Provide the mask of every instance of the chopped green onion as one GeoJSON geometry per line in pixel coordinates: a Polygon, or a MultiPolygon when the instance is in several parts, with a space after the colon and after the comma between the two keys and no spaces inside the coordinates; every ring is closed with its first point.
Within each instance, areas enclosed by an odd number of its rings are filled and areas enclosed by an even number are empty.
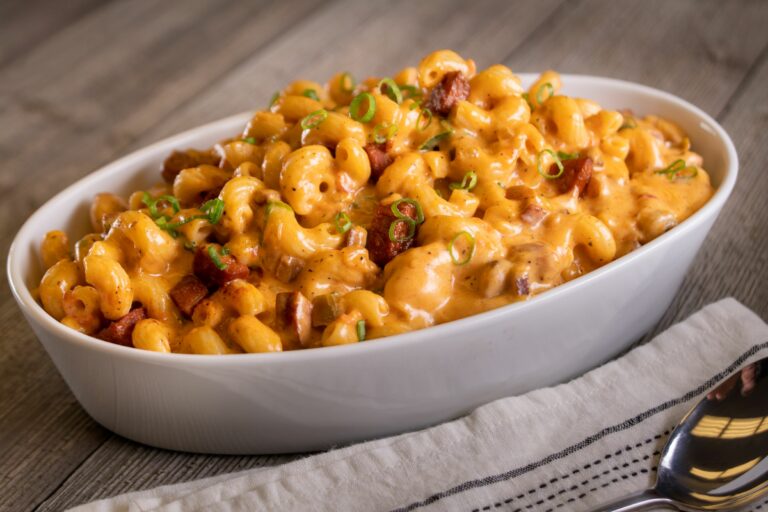
{"type": "Polygon", "coordinates": [[[227,265],[221,261],[220,256],[217,252],[215,247],[213,245],[209,245],[207,248],[208,255],[213,262],[216,267],[221,270],[225,270],[227,267],[227,265]]]}
{"type": "Polygon", "coordinates": [[[698,170],[696,166],[688,166],[683,159],[677,159],[666,168],[656,171],[655,174],[666,174],[670,181],[671,181],[681,177],[688,179],[692,178],[698,175],[698,170]],[[687,174],[682,174],[688,170],[689,170],[687,174]]]}
{"type": "Polygon", "coordinates": [[[311,129],[315,128],[321,124],[328,116],[328,112],[324,109],[320,109],[311,113],[305,117],[301,120],[300,125],[303,130],[311,129]]]}
{"type": "Polygon", "coordinates": [[[364,92],[357,95],[351,102],[349,108],[349,115],[354,120],[363,123],[367,123],[373,119],[376,109],[376,101],[372,94],[364,92]],[[360,114],[360,106],[365,99],[368,103],[368,107],[364,114],[360,114]]]}
{"type": "Polygon", "coordinates": [[[357,333],[358,341],[364,341],[366,337],[366,325],[364,320],[359,320],[356,325],[356,329],[357,333]]]}
{"type": "Polygon", "coordinates": [[[415,236],[416,222],[408,216],[404,217],[398,218],[391,222],[389,227],[388,234],[389,238],[392,242],[399,243],[405,242],[412,239],[415,236]],[[399,223],[403,223],[408,226],[408,233],[401,237],[397,237],[395,231],[399,223]]]}
{"type": "Polygon", "coordinates": [[[460,266],[468,263],[472,258],[475,250],[476,242],[474,237],[468,231],[461,231],[454,236],[449,243],[448,248],[451,259],[453,263],[460,266]],[[460,253],[456,255],[454,248],[457,241],[461,236],[468,239],[469,248],[466,255],[463,259],[459,259],[460,253]]]}
{"type": "Polygon", "coordinates": [[[241,140],[248,143],[254,145],[257,143],[256,139],[253,137],[248,137],[241,140]]]}
{"type": "Polygon", "coordinates": [[[270,215],[273,210],[277,207],[283,208],[292,211],[292,208],[287,204],[281,201],[267,201],[265,208],[265,220],[270,215]]]}
{"type": "Polygon", "coordinates": [[[145,191],[142,196],[142,201],[147,207],[150,213],[150,215],[154,220],[161,216],[158,211],[157,204],[162,201],[166,201],[172,206],[174,213],[178,213],[180,210],[180,205],[177,199],[171,195],[163,195],[154,199],[145,191]]]}
{"type": "Polygon", "coordinates": [[[456,189],[471,191],[477,184],[478,178],[476,173],[473,170],[465,174],[461,182],[453,182],[449,184],[449,188],[453,190],[458,190],[456,189]]]}
{"type": "Polygon", "coordinates": [[[452,135],[453,133],[453,128],[446,123],[442,123],[442,127],[446,129],[429,139],[420,146],[418,150],[426,151],[430,151],[437,147],[442,140],[452,135]]]}
{"type": "Polygon", "coordinates": [[[382,91],[392,100],[399,104],[403,102],[403,96],[400,87],[390,78],[384,78],[378,83],[377,88],[380,92],[382,87],[382,86],[386,86],[386,91],[382,91]]]}
{"type": "Polygon", "coordinates": [[[354,77],[348,72],[344,72],[339,79],[340,91],[347,93],[351,93],[356,85],[354,77]]]}
{"type": "Polygon", "coordinates": [[[632,118],[626,118],[623,123],[618,130],[622,130],[628,128],[636,128],[637,126],[636,121],[632,118]]]}
{"type": "MultiPolygon", "coordinates": [[[[204,212],[205,216],[210,224],[214,225],[218,223],[223,215],[224,207],[224,201],[218,198],[214,198],[204,203],[199,209],[204,212]]],[[[195,216],[197,218],[201,217],[195,216]]]]}
{"type": "Polygon", "coordinates": [[[551,98],[554,94],[554,87],[550,82],[546,82],[537,89],[536,98],[537,103],[540,105],[547,99],[551,98]],[[541,95],[546,88],[549,92],[548,96],[544,100],[541,95]]]}
{"type": "Polygon", "coordinates": [[[564,167],[560,159],[556,153],[550,149],[546,149],[537,154],[537,167],[538,173],[542,176],[547,179],[554,179],[558,178],[562,175],[564,171],[564,167]],[[547,169],[546,173],[542,168],[542,157],[544,153],[548,153],[552,155],[559,170],[558,174],[550,174],[547,169]]]}
{"type": "Polygon", "coordinates": [[[193,250],[195,249],[197,244],[193,241],[187,240],[184,244],[184,248],[188,250],[193,250]]]}
{"type": "Polygon", "coordinates": [[[354,226],[349,216],[344,212],[338,212],[334,219],[335,226],[339,233],[343,234],[350,230],[354,226]]]}
{"type": "Polygon", "coordinates": [[[576,159],[580,157],[580,155],[578,152],[574,153],[570,153],[562,152],[558,151],[557,154],[558,158],[562,161],[565,160],[569,160],[576,159]]]}
{"type": "Polygon", "coordinates": [[[379,124],[374,127],[373,134],[373,138],[374,142],[378,144],[382,144],[392,139],[396,134],[398,130],[397,125],[391,124],[392,125],[384,124],[379,124]]]}
{"type": "Polygon", "coordinates": [[[269,106],[270,108],[274,106],[276,104],[280,97],[280,92],[278,91],[274,93],[270,100],[269,106]]]}
{"type": "Polygon", "coordinates": [[[423,97],[423,93],[417,86],[411,85],[401,85],[400,88],[403,93],[403,99],[414,99],[423,97]]]}
{"type": "Polygon", "coordinates": [[[415,101],[411,103],[410,103],[409,107],[408,107],[410,111],[417,109],[421,105],[417,102],[415,101]]]}
{"type": "Polygon", "coordinates": [[[530,100],[529,95],[529,93],[525,92],[521,95],[526,102],[531,110],[533,110],[534,107],[530,100]]]}
{"type": "Polygon", "coordinates": [[[417,128],[420,132],[424,130],[432,123],[433,115],[430,109],[423,109],[421,112],[417,121],[417,128]]]}
{"type": "Polygon", "coordinates": [[[319,97],[314,89],[306,89],[300,93],[304,96],[316,101],[320,101],[319,97]]]}
{"type": "Polygon", "coordinates": [[[422,223],[425,219],[424,215],[423,210],[419,202],[414,199],[408,198],[402,198],[395,201],[391,204],[391,210],[395,217],[399,219],[408,219],[414,221],[418,224],[422,223]],[[416,219],[412,219],[411,217],[403,213],[399,209],[399,205],[404,203],[412,205],[416,210],[416,219]]]}

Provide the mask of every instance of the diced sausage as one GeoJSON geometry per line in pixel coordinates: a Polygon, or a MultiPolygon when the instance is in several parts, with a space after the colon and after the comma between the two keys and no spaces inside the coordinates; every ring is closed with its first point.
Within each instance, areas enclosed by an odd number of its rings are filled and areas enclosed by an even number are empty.
{"type": "Polygon", "coordinates": [[[132,333],[136,324],[140,321],[147,318],[145,307],[139,307],[132,310],[127,314],[121,318],[110,323],[111,324],[98,333],[98,337],[103,340],[113,343],[125,346],[132,346],[132,333]]]}
{"type": "Polygon", "coordinates": [[[470,85],[468,81],[461,72],[454,71],[445,74],[440,83],[432,89],[426,107],[434,114],[445,116],[449,114],[452,108],[458,101],[464,100],[470,95],[470,85]]]}
{"type": "Polygon", "coordinates": [[[295,291],[293,292],[283,292],[276,295],[275,317],[278,328],[287,332],[293,338],[303,345],[306,346],[310,339],[312,324],[312,304],[301,292],[295,291]]]}
{"type": "Polygon", "coordinates": [[[346,235],[345,245],[346,247],[355,246],[365,247],[367,240],[367,233],[366,229],[361,226],[354,226],[350,228],[346,235]]]}
{"type": "Polygon", "coordinates": [[[295,279],[303,269],[304,265],[302,261],[298,258],[286,255],[282,255],[278,261],[275,270],[275,277],[282,282],[289,283],[295,279]]]}
{"type": "MultiPolygon", "coordinates": [[[[368,231],[367,246],[371,260],[382,267],[396,256],[411,247],[415,239],[415,235],[407,239],[410,229],[408,224],[394,215],[391,204],[380,204],[375,213],[368,231]],[[396,223],[393,229],[394,239],[399,241],[390,240],[389,231],[392,223],[396,223]]],[[[401,202],[398,206],[398,210],[403,214],[415,220],[417,216],[417,210],[411,203],[401,202]]]]}
{"type": "MultiPolygon", "coordinates": [[[[582,196],[591,178],[593,167],[593,162],[591,158],[586,157],[566,160],[562,162],[564,169],[562,175],[555,180],[560,193],[565,193],[570,191],[574,188],[576,188],[580,197],[582,196]]],[[[559,171],[558,165],[554,164],[549,169],[550,175],[557,175],[559,171]]]]}
{"type": "Polygon", "coordinates": [[[390,142],[384,143],[369,143],[364,146],[364,149],[369,158],[371,170],[371,176],[370,178],[373,183],[376,183],[385,170],[394,160],[388,153],[390,142]]]}
{"type": "Polygon", "coordinates": [[[312,302],[312,313],[311,318],[313,327],[325,327],[334,321],[342,312],[340,301],[340,297],[338,293],[329,293],[315,297],[312,302]]]}
{"type": "Polygon", "coordinates": [[[526,296],[530,294],[530,288],[529,281],[527,276],[523,276],[515,279],[516,290],[518,295],[522,296],[526,296]]]}
{"type": "Polygon", "coordinates": [[[212,151],[200,151],[191,149],[184,151],[175,151],[164,160],[162,170],[162,177],[167,183],[172,183],[180,172],[185,169],[199,166],[205,164],[218,166],[220,161],[220,157],[212,151]]]}
{"type": "Polygon", "coordinates": [[[521,218],[525,223],[531,225],[529,226],[535,227],[541,222],[546,215],[546,211],[540,206],[534,203],[529,203],[523,210],[521,214],[521,218]]]}
{"type": "Polygon", "coordinates": [[[249,271],[248,267],[238,262],[232,255],[226,254],[221,254],[219,247],[212,244],[208,244],[198,248],[195,254],[193,262],[193,270],[195,275],[207,286],[221,286],[232,280],[239,278],[243,279],[248,277],[249,271]],[[219,268],[213,260],[209,252],[209,247],[213,247],[223,268],[219,268]]]}
{"type": "Polygon", "coordinates": [[[207,296],[209,290],[198,278],[193,275],[188,275],[178,282],[170,292],[170,296],[174,302],[185,315],[190,316],[196,305],[207,296]]]}

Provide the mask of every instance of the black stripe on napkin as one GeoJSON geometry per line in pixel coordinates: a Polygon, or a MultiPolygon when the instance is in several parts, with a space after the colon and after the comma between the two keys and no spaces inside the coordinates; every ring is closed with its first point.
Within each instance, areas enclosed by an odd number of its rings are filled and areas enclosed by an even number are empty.
{"type": "Polygon", "coordinates": [[[626,430],[662,411],[691,400],[708,390],[737,369],[745,362],[760,351],[768,348],[768,342],[764,342],[751,348],[740,356],[728,367],[701,385],[680,397],[663,403],[645,411],[621,423],[608,427],[585,439],[558,452],[549,455],[533,463],[501,473],[467,481],[454,487],[432,495],[425,499],[393,510],[392,512],[409,512],[432,504],[445,498],[453,496],[475,488],[479,488],[515,478],[556,460],[562,459],[591,445],[608,435],[626,430]]]}

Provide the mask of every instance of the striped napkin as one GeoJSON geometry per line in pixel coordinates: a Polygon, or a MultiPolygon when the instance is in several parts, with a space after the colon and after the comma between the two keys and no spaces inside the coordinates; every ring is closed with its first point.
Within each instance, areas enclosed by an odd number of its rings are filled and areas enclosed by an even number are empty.
{"type": "MultiPolygon", "coordinates": [[[[596,505],[652,485],[660,452],[676,423],[710,388],[747,363],[768,356],[768,324],[732,298],[710,305],[633,351],[569,383],[491,402],[463,418],[428,429],[339,449],[286,464],[127,494],[77,507],[76,512],[153,511],[412,511],[427,512],[449,510],[472,512],[495,510],[526,512],[585,511],[596,505]]],[[[755,503],[751,510],[768,509],[767,504],[755,503]]]]}

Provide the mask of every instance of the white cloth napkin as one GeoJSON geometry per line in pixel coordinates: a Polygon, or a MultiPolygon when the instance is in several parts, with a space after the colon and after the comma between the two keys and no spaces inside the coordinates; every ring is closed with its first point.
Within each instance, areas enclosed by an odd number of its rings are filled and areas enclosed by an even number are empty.
{"type": "MultiPolygon", "coordinates": [[[[118,496],[71,509],[78,512],[150,511],[365,511],[369,510],[429,512],[439,510],[533,512],[580,511],[652,485],[659,454],[670,431],[689,408],[717,383],[748,362],[768,356],[768,325],[734,299],[726,299],[709,306],[626,355],[569,383],[499,400],[481,407],[466,417],[425,430],[347,447],[272,468],[263,468],[118,496]]],[[[756,503],[752,510],[768,508],[764,503],[756,503]]]]}

